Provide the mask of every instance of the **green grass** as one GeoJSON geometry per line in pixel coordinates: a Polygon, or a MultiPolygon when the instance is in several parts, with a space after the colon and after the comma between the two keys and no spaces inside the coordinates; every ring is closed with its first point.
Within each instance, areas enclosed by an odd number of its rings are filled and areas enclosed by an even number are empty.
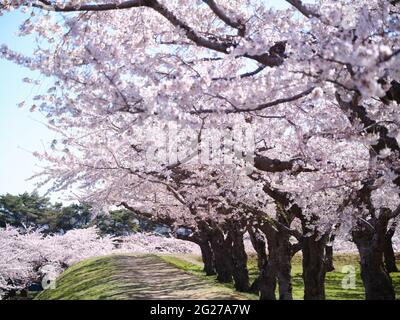
{"type": "Polygon", "coordinates": [[[48,289],[38,294],[34,299],[41,300],[112,300],[163,299],[179,300],[186,299],[223,300],[227,299],[234,300],[256,299],[257,297],[236,292],[233,288],[229,288],[204,277],[200,266],[186,264],[178,259],[162,257],[155,255],[112,255],[83,261],[69,268],[58,277],[54,289],[48,289]],[[180,268],[175,267],[176,263],[180,268]]]}
{"type": "MultiPolygon", "coordinates": [[[[244,299],[257,299],[257,295],[249,294],[235,293],[233,284],[221,284],[217,282],[215,276],[206,276],[202,270],[201,257],[196,256],[148,255],[135,256],[131,255],[115,255],[86,260],[71,267],[61,274],[56,283],[56,289],[46,290],[38,294],[34,299],[45,300],[77,300],[162,298],[166,294],[173,299],[207,297],[207,299],[219,298],[244,299]],[[180,292],[181,296],[176,295],[180,292]]],[[[326,291],[327,299],[344,300],[351,300],[364,299],[364,292],[359,272],[358,257],[354,254],[337,254],[334,258],[335,271],[327,274],[326,279],[326,291]],[[341,284],[345,274],[341,272],[343,267],[348,265],[355,267],[356,271],[356,284],[355,289],[343,289],[341,284]]],[[[301,260],[301,255],[296,255],[292,262],[293,292],[294,299],[303,299],[303,288],[301,260]]],[[[248,264],[250,280],[254,280],[258,274],[256,256],[250,256],[248,264]]],[[[395,287],[397,298],[400,298],[400,273],[392,273],[391,275],[395,287]]]]}
{"type": "MultiPolygon", "coordinates": [[[[335,270],[326,274],[326,295],[327,299],[336,300],[362,300],[365,298],[364,291],[360,274],[360,270],[358,260],[358,256],[355,254],[338,254],[334,256],[334,262],[335,270]],[[342,272],[344,267],[349,265],[352,266],[356,269],[356,280],[354,289],[342,289],[342,281],[346,274],[342,272]]],[[[301,255],[297,255],[293,258],[292,265],[292,273],[293,295],[294,299],[303,299],[303,285],[302,274],[301,255]]],[[[216,282],[215,276],[206,277],[202,271],[202,266],[197,264],[191,263],[180,258],[172,257],[163,257],[163,259],[181,269],[209,279],[209,281],[216,282]]],[[[255,256],[249,256],[248,266],[250,279],[252,281],[257,277],[258,273],[256,258],[255,256]]],[[[391,275],[395,289],[397,299],[400,299],[400,273],[392,273],[391,275]]],[[[233,289],[233,284],[220,284],[228,287],[233,289]]],[[[200,262],[201,258],[197,256],[197,260],[200,262]]]]}
{"type": "MultiPolygon", "coordinates": [[[[218,282],[215,276],[206,276],[203,270],[202,265],[189,262],[181,258],[168,255],[160,255],[161,258],[168,263],[169,263],[186,272],[191,273],[209,282],[211,286],[223,288],[228,288],[235,291],[233,283],[223,284],[218,282]]],[[[241,291],[241,295],[243,295],[250,300],[254,300],[258,299],[258,296],[253,294],[247,293],[242,293],[241,291]]],[[[201,257],[198,257],[198,260],[201,261],[201,257]]]]}
{"type": "Polygon", "coordinates": [[[118,294],[121,284],[114,277],[115,273],[118,271],[113,263],[112,255],[108,257],[102,257],[86,260],[75,265],[69,268],[59,276],[56,282],[56,288],[51,290],[46,290],[37,295],[34,299],[43,300],[81,300],[104,299],[114,294],[118,294]]]}

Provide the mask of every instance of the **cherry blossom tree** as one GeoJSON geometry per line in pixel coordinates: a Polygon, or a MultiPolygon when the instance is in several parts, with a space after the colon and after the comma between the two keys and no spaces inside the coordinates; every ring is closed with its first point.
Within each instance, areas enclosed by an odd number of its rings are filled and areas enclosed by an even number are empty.
{"type": "Polygon", "coordinates": [[[204,259],[223,282],[233,278],[238,289],[249,290],[242,244],[244,231],[249,231],[258,253],[261,276],[258,283],[262,298],[275,299],[275,285],[278,280],[281,299],[291,299],[290,259],[300,247],[303,254],[303,276],[306,299],[324,299],[327,250],[336,234],[350,233],[360,255],[361,271],[367,299],[395,299],[394,291],[385,262],[390,263],[391,231],[396,228],[395,219],[400,215],[399,188],[399,149],[398,138],[400,89],[399,78],[399,2],[394,0],[319,1],[309,4],[295,0],[286,0],[288,8],[278,10],[268,7],[267,2],[245,1],[171,1],[149,0],[107,1],[1,1],[0,12],[19,8],[27,13],[27,19],[20,28],[21,35],[36,34],[40,39],[34,57],[27,57],[3,44],[0,51],[2,57],[28,67],[54,79],[54,86],[36,97],[32,110],[38,108],[48,116],[48,127],[58,132],[60,139],[54,140],[49,150],[37,156],[48,163],[41,175],[43,184],[53,182],[52,190],[62,190],[74,186],[81,190],[80,197],[98,206],[122,205],[140,214],[172,225],[175,230],[184,227],[192,231],[188,237],[201,245],[204,259]],[[263,252],[265,245],[259,231],[265,235],[269,251],[267,260],[263,252]],[[242,143],[250,136],[251,144],[242,143]]]}
{"type": "Polygon", "coordinates": [[[198,253],[197,246],[192,245],[188,242],[149,233],[138,233],[117,238],[106,236],[99,236],[99,230],[93,228],[71,230],[63,234],[43,234],[40,230],[26,229],[20,229],[8,226],[0,229],[0,298],[10,296],[14,291],[25,289],[32,283],[38,282],[43,284],[44,280],[54,280],[64,270],[75,263],[89,258],[113,254],[140,253],[170,253],[175,254],[192,253],[198,253]]]}
{"type": "Polygon", "coordinates": [[[31,282],[41,282],[45,276],[50,280],[55,280],[56,276],[63,270],[69,266],[81,260],[111,253],[114,247],[111,237],[106,237],[100,238],[94,228],[74,230],[69,231],[64,235],[53,235],[45,236],[38,230],[34,230],[30,229],[22,230],[12,227],[0,228],[0,255],[1,259],[0,270],[0,290],[4,293],[14,290],[18,290],[25,289],[31,282]]]}

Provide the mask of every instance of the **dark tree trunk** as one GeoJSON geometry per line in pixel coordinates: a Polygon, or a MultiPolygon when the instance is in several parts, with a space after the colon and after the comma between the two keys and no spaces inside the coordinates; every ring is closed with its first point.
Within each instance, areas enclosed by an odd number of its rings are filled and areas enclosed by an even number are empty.
{"type": "Polygon", "coordinates": [[[277,282],[275,266],[269,262],[269,259],[265,265],[264,265],[259,278],[259,282],[260,300],[276,300],[276,296],[275,294],[277,282]]]}
{"type": "Polygon", "coordinates": [[[386,232],[385,236],[384,247],[384,259],[385,265],[387,272],[391,273],[392,272],[399,272],[399,271],[396,264],[395,254],[393,248],[392,242],[392,238],[395,232],[395,226],[393,226],[386,232]]]}
{"type": "Polygon", "coordinates": [[[303,246],[302,243],[302,239],[301,239],[296,243],[291,245],[291,255],[292,259],[293,257],[297,252],[301,251],[303,246]]]}
{"type": "Polygon", "coordinates": [[[251,242],[253,247],[256,252],[257,256],[257,262],[259,270],[262,270],[263,266],[266,264],[267,260],[266,244],[266,240],[264,236],[260,230],[256,228],[252,227],[249,227],[248,230],[251,242]]]}
{"type": "Polygon", "coordinates": [[[371,219],[362,225],[359,225],[352,231],[353,239],[358,249],[360,257],[361,275],[365,290],[365,298],[368,300],[395,300],[395,294],[391,278],[384,265],[383,255],[385,244],[385,238],[388,221],[384,214],[382,214],[377,218],[371,219]]]}
{"type": "Polygon", "coordinates": [[[293,300],[292,293],[291,270],[291,262],[292,254],[290,240],[289,242],[290,235],[286,232],[282,230],[278,231],[268,225],[265,225],[265,232],[267,240],[268,246],[268,264],[270,265],[270,269],[275,274],[278,281],[279,289],[279,300],[293,300]]]}
{"type": "Polygon", "coordinates": [[[279,287],[279,299],[282,300],[293,300],[292,290],[292,286],[291,267],[290,257],[286,256],[282,257],[284,261],[279,262],[279,268],[277,272],[277,275],[279,287]]]}
{"type": "Polygon", "coordinates": [[[245,249],[243,239],[243,233],[235,228],[230,231],[230,235],[232,242],[233,275],[235,289],[242,292],[250,292],[249,276],[247,266],[247,262],[248,258],[245,249]]]}
{"type": "Polygon", "coordinates": [[[382,258],[381,253],[374,251],[373,247],[366,246],[363,244],[359,244],[358,248],[360,256],[361,272],[361,277],[363,281],[365,289],[365,296],[367,300],[394,300],[395,296],[391,279],[382,262],[382,258]]]}
{"type": "Polygon", "coordinates": [[[204,272],[208,275],[216,275],[215,268],[215,260],[213,252],[211,247],[210,240],[210,233],[204,230],[200,230],[189,234],[181,234],[183,233],[176,234],[176,237],[181,240],[190,241],[200,246],[202,256],[202,260],[204,264],[204,272]]]}
{"type": "Polygon", "coordinates": [[[335,270],[333,262],[333,246],[331,245],[327,245],[325,248],[325,252],[326,256],[325,258],[326,272],[330,272],[335,270]]]}
{"type": "Polygon", "coordinates": [[[329,240],[330,244],[325,247],[325,253],[326,257],[325,258],[326,272],[330,272],[335,270],[333,260],[333,245],[335,238],[335,234],[333,233],[329,236],[329,240]]]}
{"type": "MultiPolygon", "coordinates": [[[[259,248],[260,254],[260,262],[259,267],[261,270],[260,276],[258,282],[260,293],[260,299],[265,300],[276,300],[275,293],[277,282],[279,286],[279,300],[293,300],[292,289],[291,262],[292,254],[292,248],[289,240],[290,236],[285,230],[277,230],[269,224],[263,224],[262,231],[267,239],[268,247],[268,259],[264,256],[265,248],[265,240],[264,243],[259,241],[254,246],[259,248]]],[[[256,235],[249,232],[253,242],[257,242],[256,235]]]]}
{"type": "Polygon", "coordinates": [[[249,292],[259,295],[260,291],[260,276],[261,272],[259,269],[259,274],[254,280],[251,284],[250,287],[249,292]]]}
{"type": "Polygon", "coordinates": [[[258,294],[260,291],[260,280],[263,270],[266,266],[267,262],[266,243],[266,239],[259,229],[253,227],[249,227],[248,230],[250,237],[251,242],[253,247],[256,252],[257,256],[257,262],[259,273],[260,274],[254,281],[251,286],[250,291],[258,294]]]}
{"type": "Polygon", "coordinates": [[[202,258],[204,265],[204,272],[205,272],[207,276],[214,275],[216,274],[215,267],[215,261],[213,253],[209,241],[203,241],[199,243],[199,245],[201,249],[202,258]]]}
{"type": "Polygon", "coordinates": [[[228,236],[225,240],[224,235],[221,230],[213,230],[210,240],[211,247],[214,254],[215,262],[215,268],[217,275],[217,280],[222,283],[227,283],[232,282],[232,245],[228,236]]]}
{"type": "Polygon", "coordinates": [[[304,294],[304,300],[325,300],[325,278],[326,272],[325,251],[327,240],[327,236],[323,236],[318,239],[316,234],[311,235],[313,236],[304,237],[302,241],[303,246],[302,250],[303,254],[303,258],[302,262],[303,268],[304,294]]]}

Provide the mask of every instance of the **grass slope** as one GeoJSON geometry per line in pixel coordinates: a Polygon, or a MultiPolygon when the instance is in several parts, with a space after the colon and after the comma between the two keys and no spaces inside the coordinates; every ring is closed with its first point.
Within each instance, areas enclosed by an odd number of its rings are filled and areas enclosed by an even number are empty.
{"type": "Polygon", "coordinates": [[[231,300],[252,298],[251,297],[238,293],[231,289],[221,285],[214,285],[211,281],[180,269],[154,255],[114,255],[83,261],[67,269],[57,280],[55,289],[48,289],[37,295],[35,299],[42,300],[103,300],[116,299],[120,300],[159,299],[179,300],[184,299],[227,299],[231,300]]]}
{"type": "MultiPolygon", "coordinates": [[[[114,255],[83,261],[67,269],[57,280],[56,289],[43,291],[34,299],[45,300],[65,300],[152,299],[168,299],[172,300],[189,299],[258,299],[256,295],[235,292],[232,284],[219,284],[214,276],[205,276],[202,270],[201,258],[193,255],[180,255],[176,256],[166,255],[114,255]]],[[[364,292],[359,272],[358,259],[357,255],[351,254],[341,254],[334,257],[335,271],[327,274],[326,281],[326,287],[327,299],[348,300],[364,299],[364,292]],[[345,275],[342,271],[345,266],[354,266],[356,270],[356,289],[342,289],[342,281],[345,275]]],[[[292,269],[293,283],[293,294],[295,299],[303,299],[303,289],[301,259],[301,255],[296,255],[293,259],[292,269]]],[[[255,257],[250,255],[248,265],[251,281],[258,275],[255,257]]],[[[400,273],[391,273],[398,300],[400,296],[400,273]]]]}
{"type": "Polygon", "coordinates": [[[65,300],[79,300],[104,299],[120,292],[120,283],[114,276],[117,272],[116,267],[111,257],[102,257],[83,261],[67,269],[56,281],[56,289],[48,289],[37,295],[35,299],[42,300],[56,300],[60,299],[65,300]]]}

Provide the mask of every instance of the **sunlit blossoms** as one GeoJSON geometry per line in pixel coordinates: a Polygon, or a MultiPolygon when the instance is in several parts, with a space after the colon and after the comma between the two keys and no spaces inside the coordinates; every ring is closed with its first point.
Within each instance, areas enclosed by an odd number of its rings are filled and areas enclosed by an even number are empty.
{"type": "MultiPolygon", "coordinates": [[[[38,177],[40,186],[50,184],[50,190],[78,189],[80,198],[102,208],[113,205],[125,207],[141,215],[169,225],[176,234],[199,245],[208,274],[216,272],[221,282],[234,281],[237,290],[248,291],[250,287],[243,244],[243,234],[249,233],[257,252],[263,274],[271,274],[273,282],[261,277],[259,291],[262,299],[275,299],[275,282],[279,283],[279,298],[292,299],[290,258],[301,249],[303,254],[303,276],[306,299],[325,299],[324,283],[329,246],[339,234],[348,234],[359,251],[367,299],[395,299],[388,266],[384,266],[400,211],[399,112],[400,5],[396,0],[315,1],[311,4],[293,0],[287,0],[281,9],[271,9],[266,1],[165,1],[161,0],[97,1],[21,1],[1,1],[0,10],[7,11],[17,7],[27,11],[27,19],[20,28],[21,35],[35,34],[39,40],[34,56],[26,56],[13,50],[11,44],[1,46],[0,56],[48,76],[54,83],[35,98],[34,108],[46,114],[49,127],[59,134],[47,152],[35,153],[47,166],[38,177]],[[237,144],[237,133],[251,127],[250,143],[237,144]],[[265,241],[268,246],[268,260],[265,255],[265,241]]],[[[33,84],[35,79],[24,79],[33,84]]]]}

